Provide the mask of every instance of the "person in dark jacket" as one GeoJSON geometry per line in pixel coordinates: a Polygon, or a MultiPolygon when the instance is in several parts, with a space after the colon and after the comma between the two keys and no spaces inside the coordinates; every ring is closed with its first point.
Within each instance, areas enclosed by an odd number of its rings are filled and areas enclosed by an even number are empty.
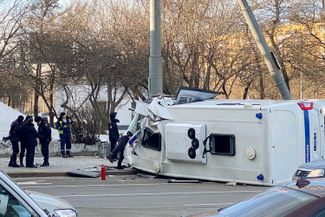
{"type": "Polygon", "coordinates": [[[119,132],[118,128],[117,123],[119,123],[119,120],[117,119],[116,118],[117,113],[116,112],[112,112],[110,115],[110,120],[109,127],[108,132],[109,130],[109,139],[111,146],[111,150],[114,150],[115,147],[119,138],[119,132]]]}
{"type": "Polygon", "coordinates": [[[37,123],[38,127],[38,132],[43,138],[40,139],[41,151],[42,154],[44,159],[43,164],[40,166],[43,167],[49,166],[49,145],[51,141],[51,129],[48,123],[48,122],[47,118],[43,118],[39,116],[38,116],[36,117],[35,118],[35,122],[37,123]]]}
{"type": "Polygon", "coordinates": [[[20,129],[20,133],[19,131],[20,137],[20,157],[19,155],[20,165],[22,167],[24,167],[23,159],[24,159],[26,148],[26,139],[24,138],[23,131],[24,133],[26,126],[27,128],[27,120],[31,119],[32,121],[33,117],[29,115],[27,116],[26,116],[24,121],[20,129]]]}
{"type": "Polygon", "coordinates": [[[109,161],[112,163],[117,160],[118,155],[119,157],[118,162],[117,169],[123,169],[122,164],[122,162],[124,158],[124,151],[127,144],[129,140],[133,135],[130,131],[127,131],[127,132],[125,135],[121,136],[119,140],[117,145],[112,152],[108,157],[109,161]]]}
{"type": "Polygon", "coordinates": [[[66,158],[67,157],[73,157],[71,154],[70,149],[71,151],[71,121],[67,116],[65,112],[62,112],[60,115],[56,124],[56,129],[58,130],[60,138],[61,152],[62,157],[66,158]]]}
{"type": "Polygon", "coordinates": [[[36,168],[36,166],[34,164],[35,147],[37,146],[37,138],[42,139],[44,138],[36,131],[36,130],[33,123],[33,118],[30,118],[26,120],[25,128],[24,126],[22,129],[22,136],[26,145],[26,167],[31,168],[36,168]]]}
{"type": "Polygon", "coordinates": [[[20,128],[22,127],[24,118],[22,115],[19,115],[17,119],[11,123],[11,125],[9,133],[9,137],[5,137],[4,140],[6,140],[10,139],[12,146],[12,153],[8,166],[11,167],[20,167],[17,163],[17,156],[19,152],[19,148],[20,132],[20,128]]]}
{"type": "Polygon", "coordinates": [[[27,120],[32,119],[33,119],[32,116],[28,116],[30,115],[26,116],[24,121],[23,122],[22,126],[16,131],[16,133],[8,137],[5,138],[8,139],[9,139],[15,135],[19,135],[20,145],[20,152],[19,157],[20,163],[20,167],[24,167],[23,159],[25,154],[26,146],[26,139],[24,138],[23,131],[24,133],[26,126],[27,128],[27,120]]]}

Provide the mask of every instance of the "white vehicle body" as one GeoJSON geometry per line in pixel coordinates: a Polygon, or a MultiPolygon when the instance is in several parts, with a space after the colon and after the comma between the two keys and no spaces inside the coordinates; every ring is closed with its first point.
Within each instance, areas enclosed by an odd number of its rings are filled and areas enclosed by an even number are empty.
{"type": "Polygon", "coordinates": [[[323,158],[325,150],[324,119],[324,111],[325,101],[298,101],[232,100],[210,100],[181,104],[175,104],[175,100],[164,97],[154,98],[150,104],[138,102],[135,112],[139,114],[131,124],[129,130],[134,131],[141,127],[142,133],[141,138],[132,155],[132,166],[138,169],[166,176],[230,182],[266,185],[278,184],[290,180],[293,172],[300,164],[323,158]],[[189,150],[192,142],[188,135],[188,131],[191,127],[195,130],[195,137],[199,140],[199,145],[195,152],[195,158],[189,156],[189,150]]]}
{"type": "Polygon", "coordinates": [[[27,191],[27,193],[23,190],[12,180],[6,175],[0,171],[0,216],[9,217],[50,217],[77,217],[78,215],[77,211],[72,205],[65,201],[61,199],[48,195],[42,193],[27,191]]]}

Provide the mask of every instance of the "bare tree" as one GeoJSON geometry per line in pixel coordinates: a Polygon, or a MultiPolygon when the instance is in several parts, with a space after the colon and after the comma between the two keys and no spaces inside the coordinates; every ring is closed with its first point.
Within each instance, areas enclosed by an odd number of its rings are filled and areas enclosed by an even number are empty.
{"type": "Polygon", "coordinates": [[[16,79],[15,75],[20,66],[17,66],[18,61],[16,53],[19,45],[19,37],[21,33],[22,22],[29,10],[30,1],[16,0],[10,1],[0,0],[0,74],[2,79],[0,83],[1,91],[1,97],[8,102],[8,105],[22,109],[24,99],[26,99],[25,82],[21,82],[16,79]]]}
{"type": "Polygon", "coordinates": [[[19,50],[16,52],[19,57],[19,63],[20,67],[18,73],[15,75],[21,80],[26,80],[33,85],[30,86],[34,89],[34,115],[38,115],[38,100],[41,95],[50,112],[51,122],[52,124],[54,114],[53,107],[53,89],[51,89],[54,85],[52,73],[54,71],[49,63],[50,70],[45,70],[48,72],[44,72],[44,65],[49,62],[49,50],[47,49],[49,46],[46,41],[48,37],[44,34],[49,31],[47,29],[50,25],[49,20],[53,18],[53,14],[50,12],[56,5],[55,1],[38,1],[32,2],[32,0],[28,6],[28,12],[26,18],[23,20],[21,33],[19,37],[19,50]],[[50,92],[46,87],[47,83],[50,88],[50,92]],[[49,92],[49,98],[47,95],[49,92]]]}

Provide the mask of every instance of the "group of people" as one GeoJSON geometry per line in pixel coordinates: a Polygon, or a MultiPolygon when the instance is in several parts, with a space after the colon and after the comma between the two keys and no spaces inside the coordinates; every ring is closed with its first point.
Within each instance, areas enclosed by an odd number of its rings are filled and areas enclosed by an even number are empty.
{"type": "Polygon", "coordinates": [[[109,138],[111,146],[111,153],[107,156],[108,160],[112,163],[115,161],[118,161],[117,165],[117,169],[123,169],[122,163],[124,158],[124,151],[127,144],[129,140],[133,135],[130,131],[127,131],[126,134],[120,137],[118,128],[117,123],[119,123],[119,120],[115,118],[117,114],[118,113],[114,112],[110,114],[109,134],[109,138]]]}
{"type": "Polygon", "coordinates": [[[10,140],[12,145],[12,154],[8,166],[11,167],[24,167],[23,159],[26,151],[26,167],[31,168],[35,168],[37,167],[34,162],[35,149],[37,145],[37,138],[39,139],[41,146],[41,151],[44,158],[43,164],[40,166],[49,166],[49,144],[51,141],[51,129],[48,123],[47,119],[37,116],[34,120],[32,116],[26,116],[25,118],[21,115],[14,121],[13,121],[10,127],[9,136],[2,139],[5,141],[10,140]],[[38,126],[38,131],[35,129],[33,121],[35,120],[38,126]],[[19,154],[19,165],[17,162],[17,155],[19,154]],[[18,146],[20,142],[20,147],[18,146]]]}
{"type": "MultiPolygon", "coordinates": [[[[3,138],[4,141],[10,140],[12,147],[12,154],[8,166],[11,167],[24,167],[23,159],[26,151],[26,167],[30,168],[34,168],[38,167],[34,163],[35,149],[37,145],[37,138],[41,146],[41,152],[43,156],[43,162],[41,165],[41,167],[49,166],[49,145],[52,139],[51,134],[52,134],[50,125],[49,124],[47,118],[43,118],[39,116],[34,118],[34,120],[32,116],[26,116],[25,118],[20,114],[17,119],[11,123],[9,132],[9,136],[3,138]],[[39,129],[36,130],[33,121],[35,121],[39,129]],[[17,162],[17,157],[19,153],[19,165],[17,162]]],[[[60,115],[56,124],[56,127],[59,133],[60,141],[61,155],[65,158],[69,157],[73,157],[71,153],[71,121],[63,111],[60,115]]]]}
{"type": "MultiPolygon", "coordinates": [[[[26,151],[26,167],[30,168],[34,168],[38,167],[34,163],[35,149],[37,145],[37,138],[41,146],[41,152],[44,159],[41,165],[43,167],[49,166],[49,145],[52,139],[51,136],[51,128],[48,122],[47,118],[43,118],[39,116],[34,118],[31,116],[26,116],[25,118],[20,114],[17,119],[11,123],[9,134],[9,136],[3,138],[4,141],[10,140],[12,147],[12,154],[8,166],[11,167],[24,167],[23,159],[26,151]],[[35,129],[33,121],[37,122],[38,130],[35,129]],[[17,162],[17,157],[19,153],[19,165],[17,162]]],[[[110,113],[109,138],[111,146],[111,152],[107,158],[112,162],[118,161],[117,169],[123,169],[122,162],[124,158],[124,150],[129,140],[133,135],[129,130],[120,138],[117,123],[120,121],[116,118],[117,112],[110,113]]],[[[72,157],[71,150],[71,119],[62,111],[56,123],[56,129],[58,130],[60,138],[60,142],[61,154],[63,158],[72,157]]]]}

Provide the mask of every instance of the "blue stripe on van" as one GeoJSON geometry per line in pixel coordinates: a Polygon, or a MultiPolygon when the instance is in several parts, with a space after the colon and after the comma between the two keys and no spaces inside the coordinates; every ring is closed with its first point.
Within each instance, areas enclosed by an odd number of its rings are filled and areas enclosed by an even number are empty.
{"type": "Polygon", "coordinates": [[[310,162],[310,125],[309,114],[308,110],[304,110],[304,120],[305,136],[305,163],[310,162]]]}

